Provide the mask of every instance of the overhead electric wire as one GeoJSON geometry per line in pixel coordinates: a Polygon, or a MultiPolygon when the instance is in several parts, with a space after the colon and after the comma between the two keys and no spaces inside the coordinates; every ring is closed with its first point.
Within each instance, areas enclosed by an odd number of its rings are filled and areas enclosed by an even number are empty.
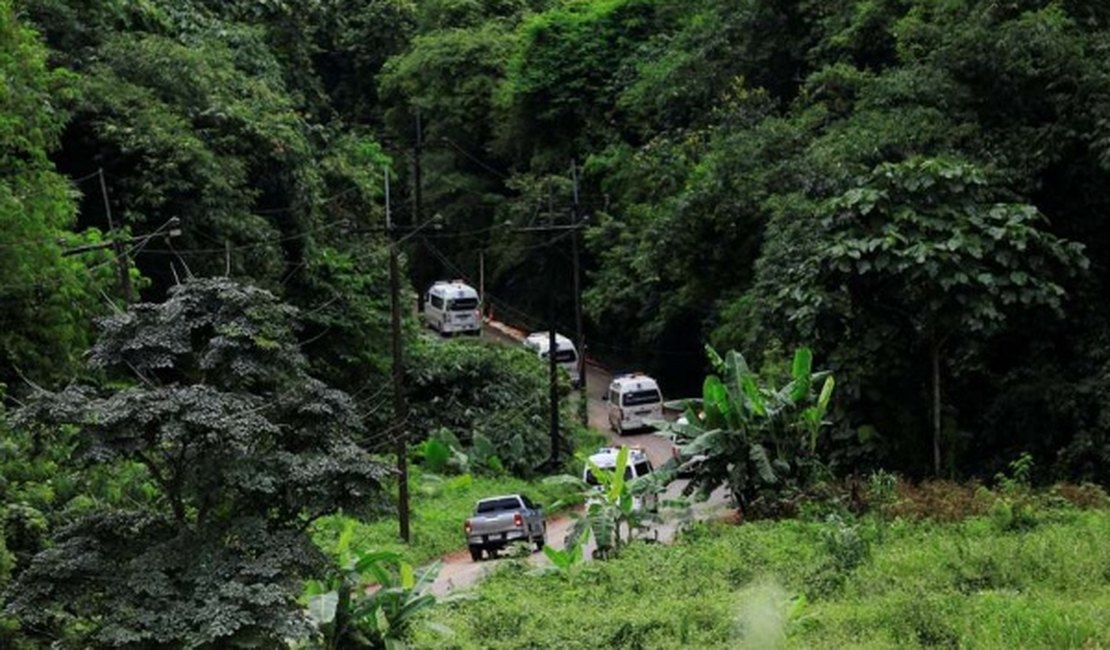
{"type": "Polygon", "coordinates": [[[441,139],[446,142],[469,159],[488,171],[500,177],[506,179],[510,176],[494,168],[470,153],[467,150],[450,138],[446,136],[441,136],[441,139]]]}
{"type": "MultiPolygon", "coordinates": [[[[63,278],[55,278],[49,282],[41,281],[25,284],[16,284],[0,285],[0,291],[9,290],[16,290],[29,288],[38,289],[51,288],[66,280],[63,278]]],[[[153,238],[161,231],[165,228],[169,221],[167,221],[149,235],[144,235],[134,238],[136,240],[131,247],[124,252],[124,256],[129,256],[140,250],[153,238]]],[[[112,255],[109,259],[103,260],[92,266],[88,266],[83,269],[86,272],[90,273],[109,264],[116,263],[116,255],[112,255]]]]}

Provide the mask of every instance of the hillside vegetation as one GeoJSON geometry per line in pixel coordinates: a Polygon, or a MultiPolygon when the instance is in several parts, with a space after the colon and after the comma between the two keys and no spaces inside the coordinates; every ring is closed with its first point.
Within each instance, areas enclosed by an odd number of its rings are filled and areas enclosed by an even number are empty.
{"type": "Polygon", "coordinates": [[[1102,647],[1110,643],[1110,624],[1104,615],[1110,604],[1110,580],[1106,574],[1110,553],[1104,541],[1110,530],[1110,511],[1086,510],[1058,506],[1036,509],[1034,519],[1016,528],[1003,516],[980,516],[957,522],[900,518],[892,521],[839,515],[802,521],[699,525],[673,547],[636,543],[617,559],[576,566],[571,572],[537,576],[524,565],[507,566],[482,585],[476,599],[451,606],[435,618],[456,632],[447,638],[429,630],[418,637],[417,646],[444,648],[593,647],[628,648],[773,648],[905,648],[909,647],[1034,648],[1102,647]]]}
{"type": "Polygon", "coordinates": [[[1105,508],[1073,510],[1029,490],[1099,491],[1110,481],[1110,3],[1078,0],[0,0],[0,646],[19,648],[391,647],[414,640],[418,622],[446,620],[459,635],[419,644],[523,644],[658,646],[760,643],[761,634],[796,645],[1106,646],[1105,508]],[[580,453],[597,449],[600,436],[573,425],[566,376],[551,386],[536,351],[494,340],[444,340],[425,330],[417,308],[433,280],[462,280],[484,291],[477,305],[519,329],[570,334],[601,366],[653,374],[666,400],[683,398],[685,421],[661,424],[679,459],[645,482],[588,474],[606,488],[573,521],[610,562],[533,580],[510,572],[493,580],[476,601],[439,611],[427,589],[436,572],[412,567],[463,544],[460,519],[481,495],[522,490],[583,500],[580,453]],[[692,498],[722,488],[744,519],[740,526],[699,528],[673,550],[641,547],[619,532],[649,519],[631,507],[682,465],[692,498]],[[896,477],[944,523],[855,507],[853,491],[867,476],[896,477]],[[400,541],[401,488],[414,490],[414,540],[400,541]],[[999,490],[984,503],[965,488],[954,506],[943,486],[977,483],[999,490]],[[561,400],[561,424],[549,429],[550,400],[561,400]]]}

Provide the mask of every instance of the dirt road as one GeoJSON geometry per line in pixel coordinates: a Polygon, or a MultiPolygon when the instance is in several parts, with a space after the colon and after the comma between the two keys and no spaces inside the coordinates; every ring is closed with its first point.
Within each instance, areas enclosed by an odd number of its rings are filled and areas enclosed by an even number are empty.
{"type": "MultiPolygon", "coordinates": [[[[606,404],[602,398],[611,380],[609,373],[598,365],[590,364],[587,368],[587,384],[586,388],[590,426],[606,434],[614,445],[622,444],[642,447],[654,465],[660,466],[672,457],[672,445],[669,440],[651,433],[630,434],[619,437],[609,429],[606,404]]],[[[444,595],[456,589],[470,587],[494,570],[502,559],[473,562],[467,550],[463,549],[442,559],[444,564],[433,586],[433,594],[444,595]]],[[[706,502],[693,505],[694,519],[705,520],[726,516],[731,509],[723,490],[714,493],[706,502]]],[[[547,543],[557,549],[565,548],[564,540],[572,525],[572,519],[565,515],[548,520],[547,543]]],[[[525,334],[495,323],[484,329],[482,337],[518,346],[525,334]]],[[[664,544],[672,542],[678,530],[678,521],[668,521],[664,511],[664,522],[653,526],[649,533],[664,544]]],[[[663,496],[664,500],[677,498],[687,483],[684,479],[671,484],[663,496]]],[[[543,553],[533,553],[528,560],[538,566],[549,562],[543,553]]],[[[594,546],[591,541],[585,549],[585,558],[589,559],[594,546]]]]}

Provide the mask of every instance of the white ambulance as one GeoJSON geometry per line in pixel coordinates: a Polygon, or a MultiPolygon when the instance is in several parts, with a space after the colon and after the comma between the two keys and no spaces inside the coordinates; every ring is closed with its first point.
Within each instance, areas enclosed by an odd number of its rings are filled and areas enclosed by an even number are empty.
{"type": "MultiPolygon", "coordinates": [[[[643,448],[630,446],[628,459],[624,472],[624,480],[628,482],[648,475],[655,471],[643,448]]],[[[614,471],[619,447],[603,447],[589,457],[590,461],[602,471],[614,471]]],[[[653,494],[633,495],[633,508],[637,510],[655,511],[658,505],[657,495],[653,494]]],[[[583,480],[589,485],[598,490],[603,489],[587,463],[583,471],[583,480]]]]}
{"type": "Polygon", "coordinates": [[[656,381],[647,375],[638,372],[618,375],[613,378],[608,391],[603,398],[607,403],[609,423],[613,431],[622,436],[626,431],[650,428],[648,421],[663,419],[663,397],[656,381]]]}
{"type": "MultiPolygon", "coordinates": [[[[579,373],[578,369],[579,361],[578,353],[572,341],[563,335],[556,333],[555,338],[556,347],[555,360],[557,365],[566,371],[570,379],[571,385],[577,387],[579,383],[579,373]]],[[[550,339],[549,332],[536,332],[527,336],[523,342],[524,346],[535,351],[540,358],[546,363],[549,357],[550,339]]]]}
{"type": "Polygon", "coordinates": [[[425,295],[423,317],[427,326],[437,331],[442,335],[461,333],[480,335],[482,324],[480,310],[480,297],[477,290],[460,280],[438,281],[431,286],[425,295]]]}

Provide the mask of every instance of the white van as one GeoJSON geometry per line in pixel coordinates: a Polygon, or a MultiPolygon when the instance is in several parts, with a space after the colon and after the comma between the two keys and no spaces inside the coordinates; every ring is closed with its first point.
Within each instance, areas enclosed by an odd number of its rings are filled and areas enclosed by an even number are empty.
{"type": "Polygon", "coordinates": [[[453,281],[438,281],[431,286],[425,295],[423,317],[426,325],[442,334],[465,333],[475,335],[480,335],[482,324],[480,313],[480,296],[474,288],[459,280],[453,281]]]}
{"type": "MultiPolygon", "coordinates": [[[[555,360],[557,365],[565,370],[570,378],[571,385],[577,387],[579,383],[579,373],[578,369],[579,359],[576,348],[570,339],[556,332],[555,339],[556,347],[555,360]]],[[[541,359],[547,362],[550,343],[550,337],[549,332],[536,332],[527,336],[523,342],[524,346],[535,351],[541,359]]]]}
{"type": "MultiPolygon", "coordinates": [[[[646,476],[655,470],[643,449],[639,447],[630,447],[628,460],[624,473],[624,478],[626,482],[646,476]]],[[[619,447],[603,447],[588,458],[598,469],[611,471],[615,468],[619,447]]],[[[652,494],[633,496],[633,507],[637,510],[655,510],[657,506],[657,495],[652,494]]],[[[587,464],[583,471],[583,481],[598,490],[603,489],[587,464]]]]}
{"type": "Polygon", "coordinates": [[[611,429],[619,435],[623,435],[625,431],[649,428],[648,420],[663,420],[663,398],[657,382],[650,377],[641,373],[631,373],[614,377],[604,398],[608,403],[608,417],[611,429]]]}

